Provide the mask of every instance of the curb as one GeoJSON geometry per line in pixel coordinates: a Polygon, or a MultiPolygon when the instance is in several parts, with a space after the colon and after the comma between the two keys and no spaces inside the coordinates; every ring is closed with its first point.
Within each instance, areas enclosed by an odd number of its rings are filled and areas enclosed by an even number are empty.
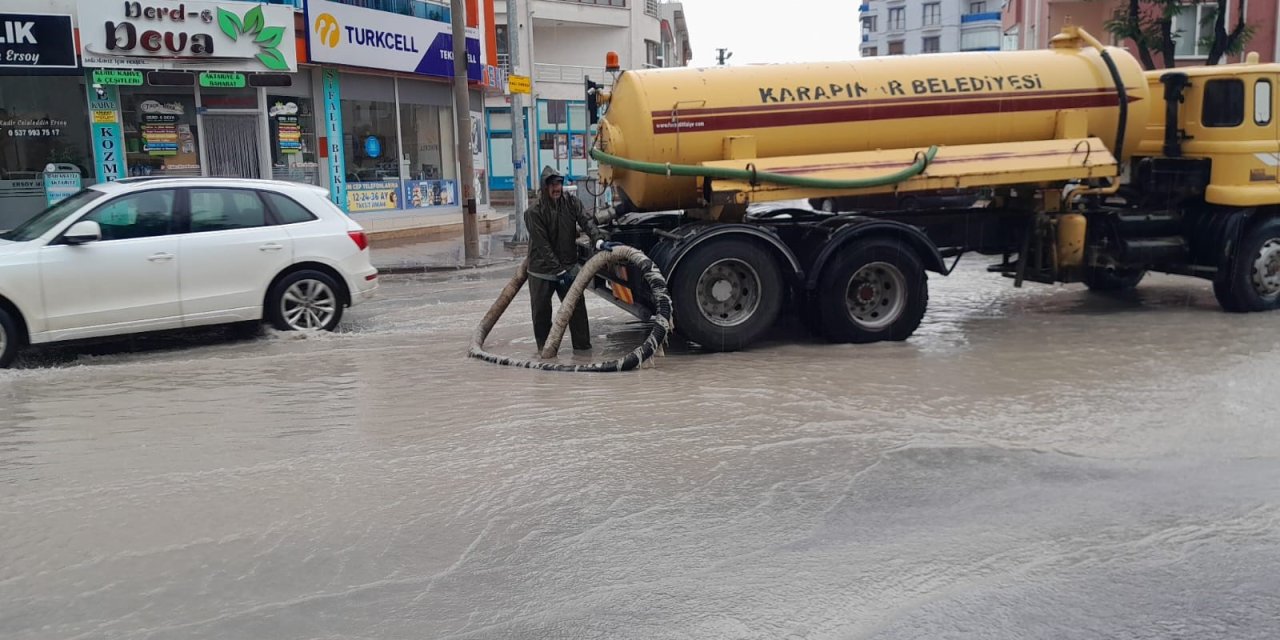
{"type": "Polygon", "coordinates": [[[479,270],[508,266],[518,261],[514,258],[482,262],[470,266],[462,265],[428,265],[424,264],[414,265],[375,266],[379,275],[417,274],[479,270]]]}

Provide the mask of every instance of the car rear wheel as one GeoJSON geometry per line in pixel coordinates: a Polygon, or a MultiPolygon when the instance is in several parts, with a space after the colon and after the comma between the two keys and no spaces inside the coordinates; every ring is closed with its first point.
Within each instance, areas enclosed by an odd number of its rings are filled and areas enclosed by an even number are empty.
{"type": "Polygon", "coordinates": [[[343,313],[343,304],[337,283],[327,274],[313,270],[303,270],[289,274],[275,284],[268,295],[266,314],[274,328],[284,331],[333,331],[340,321],[343,313]]]}
{"type": "Polygon", "coordinates": [[[19,345],[18,334],[15,321],[7,311],[0,307],[0,368],[7,367],[16,355],[19,345]]]}

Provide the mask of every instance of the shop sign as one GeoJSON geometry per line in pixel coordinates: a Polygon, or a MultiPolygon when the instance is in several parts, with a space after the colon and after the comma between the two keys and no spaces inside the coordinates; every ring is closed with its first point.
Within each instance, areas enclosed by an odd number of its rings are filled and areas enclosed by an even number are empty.
{"type": "MultiPolygon", "coordinates": [[[[315,62],[324,62],[453,78],[452,26],[448,23],[416,18],[324,0],[309,0],[306,5],[307,40],[310,59],[315,62]]],[[[468,79],[477,83],[483,82],[484,66],[481,62],[481,51],[478,31],[468,27],[466,41],[468,79]]]]}
{"type": "Polygon", "coordinates": [[[199,83],[201,87],[210,88],[242,88],[246,86],[246,78],[244,74],[236,72],[204,72],[199,75],[199,83]]]}
{"type": "Polygon", "coordinates": [[[345,172],[345,157],[343,145],[344,134],[340,98],[339,72],[332,68],[323,68],[322,73],[322,90],[324,94],[326,142],[323,153],[328,156],[330,193],[332,201],[339,206],[347,207],[347,198],[345,172]]]}
{"type": "Polygon", "coordinates": [[[52,205],[78,192],[81,188],[81,175],[79,170],[75,165],[59,164],[48,164],[43,173],[43,185],[47,204],[52,205]]]}
{"type": "Polygon", "coordinates": [[[395,181],[375,181],[373,182],[352,182],[347,185],[347,210],[352,213],[396,209],[398,208],[399,183],[395,181]]]}
{"type": "Polygon", "coordinates": [[[105,85],[140,86],[143,84],[143,75],[141,71],[118,70],[109,70],[97,69],[92,72],[92,78],[94,83],[105,85]]]}
{"type": "Polygon", "coordinates": [[[513,94],[530,94],[532,86],[530,77],[517,75],[508,75],[509,90],[513,94]]]}
{"type": "Polygon", "coordinates": [[[139,0],[78,0],[79,24],[83,63],[87,67],[164,69],[189,69],[193,67],[223,71],[297,71],[293,31],[293,9],[287,6],[231,2],[139,0]]]}
{"type": "Polygon", "coordinates": [[[94,115],[91,130],[97,173],[102,181],[112,181],[126,177],[126,166],[124,152],[124,142],[120,123],[118,90],[116,86],[87,84],[86,89],[89,109],[94,115]]]}
{"type": "Polygon", "coordinates": [[[75,42],[71,16],[58,14],[16,13],[0,13],[0,68],[77,69],[75,42]]]}

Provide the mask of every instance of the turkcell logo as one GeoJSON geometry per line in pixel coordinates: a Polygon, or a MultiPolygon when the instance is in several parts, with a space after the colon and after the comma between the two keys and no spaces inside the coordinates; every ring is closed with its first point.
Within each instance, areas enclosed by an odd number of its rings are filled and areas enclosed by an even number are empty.
{"type": "Polygon", "coordinates": [[[397,33],[372,29],[347,26],[343,28],[347,35],[347,42],[358,45],[414,53],[419,53],[414,37],[397,33]]]}

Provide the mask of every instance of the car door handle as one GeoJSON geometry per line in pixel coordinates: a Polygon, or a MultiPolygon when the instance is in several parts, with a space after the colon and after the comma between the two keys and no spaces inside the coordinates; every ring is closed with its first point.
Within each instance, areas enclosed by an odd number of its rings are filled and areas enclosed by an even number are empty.
{"type": "Polygon", "coordinates": [[[279,251],[283,249],[283,245],[276,243],[267,243],[259,247],[260,251],[266,252],[271,251],[279,251]]]}
{"type": "Polygon", "coordinates": [[[163,262],[173,260],[175,256],[173,254],[165,252],[161,252],[151,255],[148,259],[149,261],[156,262],[163,262]]]}

